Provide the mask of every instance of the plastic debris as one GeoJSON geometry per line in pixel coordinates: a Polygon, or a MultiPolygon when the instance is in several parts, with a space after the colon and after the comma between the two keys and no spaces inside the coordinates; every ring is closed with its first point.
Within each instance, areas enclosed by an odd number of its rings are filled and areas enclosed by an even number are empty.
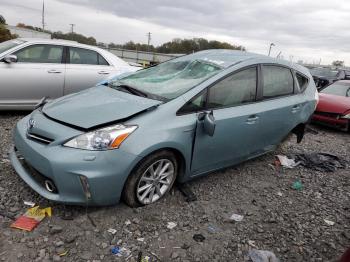
{"type": "Polygon", "coordinates": [[[244,216],[237,214],[232,214],[230,218],[229,219],[230,221],[241,222],[243,220],[244,216]]]}
{"type": "Polygon", "coordinates": [[[110,228],[106,231],[114,235],[115,233],[116,235],[117,230],[112,228],[110,228]]]}
{"type": "Polygon", "coordinates": [[[269,251],[253,249],[251,249],[248,253],[249,256],[252,261],[253,262],[279,262],[279,260],[275,255],[275,254],[269,251]]]}
{"type": "Polygon", "coordinates": [[[128,248],[116,246],[113,246],[111,250],[112,254],[117,255],[119,257],[129,257],[131,253],[131,252],[128,248]]]}
{"type": "Polygon", "coordinates": [[[126,220],[125,223],[125,225],[130,225],[131,223],[131,221],[130,220],[126,220]]]}
{"type": "Polygon", "coordinates": [[[295,162],[295,160],[293,159],[288,158],[287,156],[281,155],[276,155],[276,156],[278,159],[280,163],[283,167],[289,168],[293,168],[299,165],[301,163],[299,162],[295,162]]]}
{"type": "Polygon", "coordinates": [[[280,192],[277,192],[277,195],[281,197],[283,196],[282,192],[278,191],[280,192]]]}
{"type": "Polygon", "coordinates": [[[146,241],[145,240],[145,238],[137,238],[137,241],[142,242],[146,241]]]}
{"type": "Polygon", "coordinates": [[[205,238],[202,234],[195,234],[193,237],[193,239],[197,242],[202,242],[206,239],[205,238]]]}
{"type": "Polygon", "coordinates": [[[168,222],[167,227],[168,229],[172,229],[176,227],[178,225],[174,222],[168,222]]]}
{"type": "Polygon", "coordinates": [[[255,241],[251,240],[248,240],[247,242],[249,246],[254,247],[252,248],[257,248],[256,244],[255,246],[255,241]]]}
{"type": "Polygon", "coordinates": [[[328,225],[332,226],[336,223],[330,220],[324,219],[324,222],[328,225]]]}
{"type": "Polygon", "coordinates": [[[209,225],[208,227],[208,231],[211,233],[215,233],[217,230],[217,228],[212,225],[209,225]]]}
{"type": "Polygon", "coordinates": [[[300,180],[298,180],[294,182],[292,186],[293,189],[298,191],[302,190],[303,186],[300,180]]]}
{"type": "Polygon", "coordinates": [[[24,203],[23,201],[24,205],[32,207],[36,206],[35,205],[35,203],[30,201],[24,201],[24,203]]]}
{"type": "Polygon", "coordinates": [[[68,250],[63,252],[57,255],[61,256],[59,257],[66,256],[68,254],[68,250]]]}
{"type": "Polygon", "coordinates": [[[12,224],[11,225],[12,228],[23,229],[21,230],[31,231],[47,216],[51,217],[51,207],[41,209],[37,206],[27,210],[26,213],[21,216],[12,224]]]}
{"type": "Polygon", "coordinates": [[[339,168],[346,168],[348,163],[347,161],[335,155],[334,155],[327,153],[310,153],[306,154],[295,154],[290,156],[292,157],[302,165],[307,168],[313,169],[318,171],[327,172],[333,172],[337,170],[339,168]]]}

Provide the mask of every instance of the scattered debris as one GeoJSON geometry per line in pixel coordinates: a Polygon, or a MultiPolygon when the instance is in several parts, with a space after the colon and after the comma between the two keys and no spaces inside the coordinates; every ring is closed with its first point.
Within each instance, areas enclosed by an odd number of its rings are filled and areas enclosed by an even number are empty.
{"type": "Polygon", "coordinates": [[[145,238],[137,238],[137,241],[142,242],[146,241],[145,240],[145,238]]]}
{"type": "Polygon", "coordinates": [[[21,230],[31,231],[47,216],[51,217],[51,207],[41,209],[37,206],[27,210],[25,214],[21,216],[12,224],[11,225],[12,228],[23,229],[21,230]]]}
{"type": "Polygon", "coordinates": [[[63,252],[58,254],[60,257],[65,256],[68,254],[68,250],[67,250],[63,252]]]}
{"type": "Polygon", "coordinates": [[[167,227],[168,229],[172,229],[176,227],[178,225],[174,222],[168,222],[167,227]]]}
{"type": "Polygon", "coordinates": [[[111,249],[112,254],[116,255],[120,257],[123,257],[128,258],[130,256],[131,252],[128,248],[115,246],[111,249]]]}
{"type": "Polygon", "coordinates": [[[277,195],[281,197],[283,196],[282,192],[278,191],[280,192],[277,192],[277,195]]]}
{"type": "Polygon", "coordinates": [[[211,225],[208,226],[208,231],[211,233],[215,233],[217,230],[218,229],[211,225]]]}
{"type": "Polygon", "coordinates": [[[248,240],[247,242],[249,246],[254,247],[252,248],[257,248],[256,244],[255,246],[255,241],[251,240],[248,240]]]}
{"type": "Polygon", "coordinates": [[[289,168],[293,168],[299,165],[301,163],[299,162],[295,162],[295,160],[293,159],[288,158],[287,156],[281,155],[277,155],[275,156],[279,159],[278,160],[283,167],[289,168]]]}
{"type": "Polygon", "coordinates": [[[114,235],[115,234],[117,233],[117,230],[112,228],[110,228],[106,231],[114,235]]]}
{"type": "Polygon", "coordinates": [[[324,222],[328,225],[332,226],[336,223],[330,220],[324,219],[324,222]]]}
{"type": "Polygon", "coordinates": [[[206,239],[205,238],[202,234],[195,234],[193,237],[193,239],[197,242],[202,242],[206,239]]]}
{"type": "Polygon", "coordinates": [[[253,249],[251,249],[248,253],[248,254],[250,258],[253,262],[279,262],[279,260],[275,255],[275,254],[269,251],[253,249]]]}
{"type": "Polygon", "coordinates": [[[131,221],[130,220],[126,220],[125,223],[126,227],[127,226],[131,224],[131,221]]]}
{"type": "Polygon", "coordinates": [[[232,214],[229,219],[230,221],[241,222],[243,220],[244,216],[237,214],[232,214]]]}
{"type": "Polygon", "coordinates": [[[185,197],[186,198],[186,202],[192,202],[197,200],[197,198],[196,196],[191,189],[188,184],[189,183],[184,183],[180,184],[181,183],[177,184],[177,186],[180,191],[185,197]]]}
{"type": "Polygon", "coordinates": [[[342,168],[343,169],[347,167],[347,161],[335,155],[327,153],[310,153],[306,154],[297,154],[291,155],[292,157],[302,165],[307,168],[313,169],[318,171],[327,172],[333,172],[337,170],[338,168],[342,168]]]}
{"type": "Polygon", "coordinates": [[[293,189],[298,191],[302,190],[303,186],[300,180],[298,180],[294,182],[292,186],[293,189]]]}
{"type": "Polygon", "coordinates": [[[24,205],[32,207],[36,206],[35,205],[35,203],[30,201],[24,201],[24,203],[23,201],[24,205]]]}

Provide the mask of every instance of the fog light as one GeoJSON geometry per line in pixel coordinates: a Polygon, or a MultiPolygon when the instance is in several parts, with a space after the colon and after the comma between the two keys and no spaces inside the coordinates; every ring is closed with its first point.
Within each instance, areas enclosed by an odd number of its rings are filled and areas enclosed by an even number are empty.
{"type": "Polygon", "coordinates": [[[91,195],[90,188],[88,181],[88,179],[84,176],[79,176],[82,186],[85,196],[87,200],[91,199],[91,195]]]}

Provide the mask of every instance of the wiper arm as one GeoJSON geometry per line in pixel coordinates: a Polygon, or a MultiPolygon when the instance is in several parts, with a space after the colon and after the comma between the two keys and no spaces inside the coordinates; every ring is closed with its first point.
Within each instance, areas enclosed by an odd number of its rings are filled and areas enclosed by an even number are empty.
{"type": "Polygon", "coordinates": [[[115,86],[118,88],[120,88],[124,89],[133,94],[144,97],[148,97],[148,94],[131,86],[123,84],[115,86]]]}

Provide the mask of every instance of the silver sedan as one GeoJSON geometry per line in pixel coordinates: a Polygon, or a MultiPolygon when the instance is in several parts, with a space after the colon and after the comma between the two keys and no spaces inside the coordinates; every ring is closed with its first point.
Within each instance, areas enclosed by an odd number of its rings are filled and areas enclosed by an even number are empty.
{"type": "Polygon", "coordinates": [[[139,68],[131,66],[127,63],[111,53],[105,50],[96,47],[80,44],[76,42],[64,40],[36,39],[25,39],[21,38],[0,43],[0,110],[22,110],[33,109],[38,102],[45,96],[50,100],[94,86],[97,83],[123,73],[137,71],[139,68]]]}

